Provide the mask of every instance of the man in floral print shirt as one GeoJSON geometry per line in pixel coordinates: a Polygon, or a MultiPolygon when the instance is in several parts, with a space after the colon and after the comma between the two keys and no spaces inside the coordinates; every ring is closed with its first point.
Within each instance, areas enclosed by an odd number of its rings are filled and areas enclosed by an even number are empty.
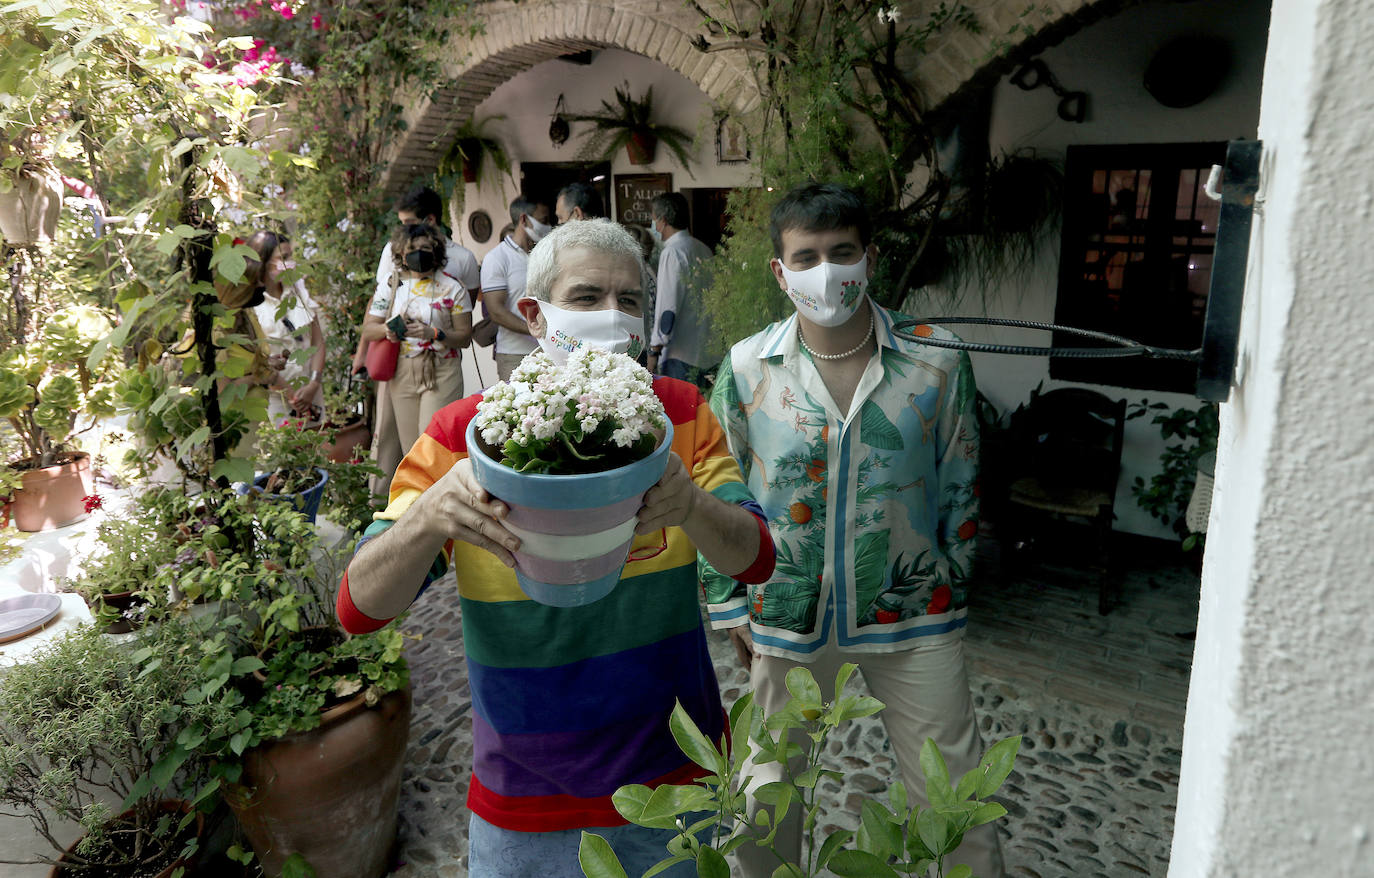
{"type": "MultiPolygon", "coordinates": [[[[741,661],[750,667],[756,702],[770,714],[790,698],[784,684],[788,669],[808,666],[824,689],[844,661],[857,662],[872,693],[888,706],[882,715],[909,794],[925,799],[918,754],[927,736],[936,740],[955,778],[975,766],[982,751],[961,648],[978,515],[976,389],[967,353],[900,340],[891,329],[902,316],[879,307],[866,295],[875,257],[867,212],[859,196],[841,185],[812,183],[790,191],[772,212],[773,274],[797,313],[734,346],[721,366],[710,403],[750,489],[765,511],[776,546],[776,572],[764,583],[745,586],[717,573],[704,559],[700,563],[713,627],[728,629],[741,661]]],[[[950,863],[968,863],[980,878],[1003,875],[997,839],[991,825],[970,831],[950,863]]],[[[747,845],[738,850],[744,876],[770,876],[779,863],[768,850],[747,845]]],[[[801,845],[798,819],[778,834],[779,852],[795,857],[801,845]]],[[[782,777],[777,763],[756,767],[754,786],[782,777]]],[[[921,325],[916,335],[951,337],[945,330],[921,325]]]]}

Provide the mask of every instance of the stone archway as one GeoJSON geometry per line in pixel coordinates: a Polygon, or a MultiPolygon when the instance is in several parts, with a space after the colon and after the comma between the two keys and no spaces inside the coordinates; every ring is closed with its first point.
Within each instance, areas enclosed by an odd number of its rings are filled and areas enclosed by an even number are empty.
{"type": "MultiPolygon", "coordinates": [[[[407,130],[389,156],[382,186],[390,198],[411,179],[431,173],[450,144],[451,133],[498,85],[544,61],[590,49],[619,48],[655,59],[694,82],[710,98],[746,112],[760,99],[744,53],[735,52],[705,53],[692,44],[701,32],[701,19],[676,0],[583,0],[579,2],[497,2],[480,4],[486,32],[454,48],[460,60],[445,69],[445,84],[428,98],[415,101],[406,114],[407,130]]],[[[975,9],[982,31],[955,30],[932,39],[921,54],[903,60],[931,110],[955,105],[966,94],[985,88],[1029,58],[1099,20],[1145,0],[993,0],[975,9]]],[[[934,0],[905,0],[896,4],[909,20],[934,5],[934,0]]]]}
{"type": "Polygon", "coordinates": [[[694,82],[710,99],[747,112],[759,99],[744,58],[732,53],[704,54],[690,43],[701,21],[679,3],[665,3],[654,0],[623,0],[616,2],[483,3],[485,32],[456,49],[462,59],[444,72],[448,84],[411,106],[406,116],[407,128],[388,161],[382,185],[390,198],[412,178],[432,172],[450,144],[452,129],[466,120],[493,90],[514,76],[544,61],[587,50],[613,47],[640,54],[660,62],[694,82]]]}

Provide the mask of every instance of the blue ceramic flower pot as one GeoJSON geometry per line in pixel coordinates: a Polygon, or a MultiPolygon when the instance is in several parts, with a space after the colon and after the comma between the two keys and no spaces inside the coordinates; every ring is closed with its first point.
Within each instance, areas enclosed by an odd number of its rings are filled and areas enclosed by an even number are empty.
{"type": "Polygon", "coordinates": [[[256,476],[251,486],[240,484],[237,489],[239,494],[245,494],[251,491],[265,499],[278,502],[290,502],[311,524],[315,523],[323,495],[329,476],[326,470],[317,467],[316,471],[320,478],[316,484],[302,492],[294,494],[266,494],[263,489],[271,473],[256,476]]]}
{"type": "Polygon", "coordinates": [[[650,456],[625,466],[599,473],[567,475],[523,474],[501,464],[477,431],[475,419],[467,428],[467,446],[476,479],[487,492],[511,508],[505,525],[522,539],[521,551],[515,553],[517,581],[527,596],[542,604],[565,607],[585,605],[608,595],[618,583],[631,546],[644,493],[660,480],[665,472],[673,437],[672,423],[668,422],[665,436],[650,456]]]}

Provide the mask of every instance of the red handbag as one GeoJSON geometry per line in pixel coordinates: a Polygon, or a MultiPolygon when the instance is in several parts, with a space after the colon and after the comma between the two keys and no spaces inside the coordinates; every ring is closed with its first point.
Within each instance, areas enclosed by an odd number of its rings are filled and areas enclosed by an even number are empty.
{"type": "Polygon", "coordinates": [[[382,339],[370,342],[366,356],[366,366],[369,379],[379,381],[389,381],[394,377],[401,347],[401,342],[382,339]]]}

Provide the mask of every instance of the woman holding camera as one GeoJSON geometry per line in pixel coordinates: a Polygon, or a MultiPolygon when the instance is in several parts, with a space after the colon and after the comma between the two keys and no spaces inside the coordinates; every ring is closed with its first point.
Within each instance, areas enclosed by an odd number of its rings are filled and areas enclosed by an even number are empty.
{"type": "Polygon", "coordinates": [[[360,332],[364,343],[385,339],[401,343],[395,373],[389,381],[378,383],[376,430],[373,446],[378,466],[390,477],[401,455],[413,445],[438,409],[464,396],[460,349],[469,346],[472,329],[472,302],[462,286],[441,272],[445,259],[446,237],[428,222],[399,227],[392,239],[392,253],[397,262],[389,289],[380,289],[374,296],[360,332]]]}

